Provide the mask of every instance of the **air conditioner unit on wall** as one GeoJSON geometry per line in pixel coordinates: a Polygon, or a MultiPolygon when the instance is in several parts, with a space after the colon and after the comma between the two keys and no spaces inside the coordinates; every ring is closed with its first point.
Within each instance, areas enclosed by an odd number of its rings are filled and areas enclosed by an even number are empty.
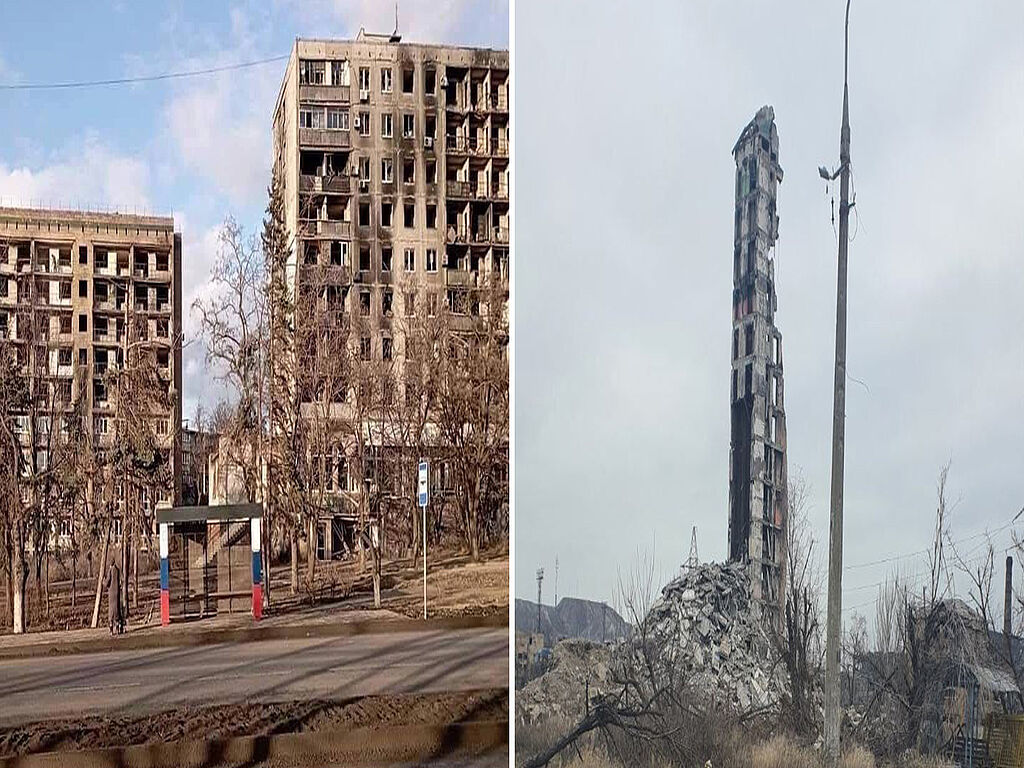
{"type": "Polygon", "coordinates": [[[424,139],[424,148],[432,148],[434,143],[434,138],[430,136],[426,136],[424,139]]]}
{"type": "Polygon", "coordinates": [[[369,89],[360,89],[359,94],[359,99],[364,102],[369,100],[369,89]]]}

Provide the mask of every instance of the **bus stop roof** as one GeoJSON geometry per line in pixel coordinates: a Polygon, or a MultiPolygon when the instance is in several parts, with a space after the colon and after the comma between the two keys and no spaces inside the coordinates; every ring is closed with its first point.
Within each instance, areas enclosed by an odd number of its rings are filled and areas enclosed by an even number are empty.
{"type": "Polygon", "coordinates": [[[258,503],[250,504],[207,505],[197,506],[163,507],[156,510],[158,523],[171,523],[213,521],[227,521],[259,518],[263,517],[263,505],[258,503]]]}

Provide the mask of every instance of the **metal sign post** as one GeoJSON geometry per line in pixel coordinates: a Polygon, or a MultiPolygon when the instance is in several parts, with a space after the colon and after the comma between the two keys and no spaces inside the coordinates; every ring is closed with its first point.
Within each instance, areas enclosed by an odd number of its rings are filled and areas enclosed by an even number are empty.
{"type": "Polygon", "coordinates": [[[429,463],[425,460],[418,463],[418,501],[422,511],[423,541],[423,618],[427,619],[427,516],[426,512],[429,499],[429,463]]]}

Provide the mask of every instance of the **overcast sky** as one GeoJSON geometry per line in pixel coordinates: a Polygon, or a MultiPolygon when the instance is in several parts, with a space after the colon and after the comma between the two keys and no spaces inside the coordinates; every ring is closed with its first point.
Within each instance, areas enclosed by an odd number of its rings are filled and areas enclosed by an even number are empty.
{"type": "MultiPolygon", "coordinates": [[[[802,475],[808,484],[810,517],[823,554],[827,543],[837,251],[830,199],[816,168],[837,165],[841,111],[843,2],[713,3],[671,1],[654,4],[518,2],[515,23],[515,350],[516,596],[536,598],[535,568],[545,567],[544,602],[552,601],[555,559],[559,560],[558,594],[607,599],[639,553],[653,553],[660,581],[670,578],[688,555],[692,525],[697,525],[700,558],[722,560],[727,552],[730,357],[734,182],[733,143],[760,106],[774,105],[785,178],[779,190],[780,237],[776,248],[777,323],[784,337],[789,477],[802,475]]],[[[930,543],[939,469],[948,460],[955,538],[1004,525],[1024,504],[1024,217],[1021,212],[1024,144],[1024,5],[1017,0],[971,4],[854,0],[851,15],[850,95],[856,215],[851,219],[845,509],[844,605],[861,611],[892,564],[857,568],[858,564],[922,549],[930,543]]],[[[924,567],[922,558],[898,562],[912,576],[924,567]]],[[[1009,530],[999,532],[998,581],[1009,530]]]]}
{"type": "MultiPolygon", "coordinates": [[[[190,309],[194,299],[209,290],[209,274],[217,249],[217,232],[225,217],[232,214],[249,232],[258,231],[265,207],[271,156],[271,116],[287,62],[277,61],[250,68],[192,78],[101,88],[0,91],[0,204],[95,208],[174,214],[176,227],[183,233],[184,417],[191,417],[199,401],[211,408],[220,396],[190,309]]],[[[0,85],[20,85],[147,76],[224,66],[289,55],[295,36],[355,38],[361,25],[376,33],[393,31],[395,7],[389,0],[169,0],[154,2],[56,0],[40,4],[0,0],[0,85]]],[[[508,0],[401,0],[399,27],[405,40],[508,48],[508,0]]]]}

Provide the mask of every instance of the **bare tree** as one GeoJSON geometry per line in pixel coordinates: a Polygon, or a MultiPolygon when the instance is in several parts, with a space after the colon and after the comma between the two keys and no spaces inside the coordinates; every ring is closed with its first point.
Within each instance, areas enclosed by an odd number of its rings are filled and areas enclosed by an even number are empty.
{"type": "Polygon", "coordinates": [[[297,378],[302,367],[298,357],[300,343],[297,339],[296,300],[292,287],[297,272],[285,223],[284,201],[279,166],[274,167],[262,237],[266,278],[269,324],[268,358],[269,426],[267,459],[268,469],[269,531],[272,537],[276,529],[287,539],[290,556],[290,584],[293,595],[298,589],[298,535],[302,517],[301,492],[305,482],[303,469],[306,452],[305,429],[302,414],[302,395],[297,378]]]}
{"type": "Polygon", "coordinates": [[[268,308],[265,280],[264,257],[261,242],[256,236],[247,236],[235,220],[228,216],[219,233],[219,252],[212,271],[210,292],[193,303],[193,311],[198,314],[201,333],[205,341],[207,360],[230,390],[232,414],[227,424],[227,443],[235,453],[247,498],[251,503],[264,499],[263,479],[262,442],[265,421],[266,383],[265,352],[268,334],[268,308]]]}
{"type": "Polygon", "coordinates": [[[807,516],[807,491],[805,481],[799,477],[790,483],[787,496],[788,506],[785,547],[786,566],[785,599],[782,632],[776,643],[788,674],[791,695],[788,716],[791,724],[799,733],[813,733],[818,726],[817,705],[813,694],[818,685],[822,662],[820,595],[822,575],[820,566],[815,556],[815,542],[807,516]]]}
{"type": "Polygon", "coordinates": [[[507,346],[508,332],[502,284],[497,274],[492,272],[484,277],[485,285],[479,292],[449,291],[447,310],[455,316],[447,342],[448,357],[441,370],[442,392],[438,402],[440,432],[456,476],[463,534],[473,560],[479,559],[483,522],[489,514],[498,514],[507,497],[507,475],[509,399],[507,346]]]}

